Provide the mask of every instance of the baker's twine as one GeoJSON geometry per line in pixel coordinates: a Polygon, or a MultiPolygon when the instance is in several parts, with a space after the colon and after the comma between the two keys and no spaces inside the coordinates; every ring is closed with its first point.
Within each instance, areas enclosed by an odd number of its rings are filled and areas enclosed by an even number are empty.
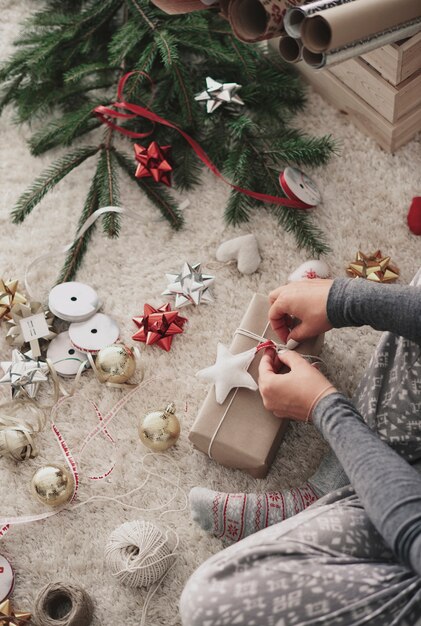
{"type": "Polygon", "coordinates": [[[164,579],[176,562],[179,539],[177,532],[168,527],[162,529],[153,523],[145,520],[136,520],[121,525],[112,532],[105,550],[105,559],[108,568],[118,581],[131,587],[144,587],[147,591],[145,596],[139,623],[139,626],[145,626],[148,607],[153,597],[160,587],[164,579]]]}
{"type": "Polygon", "coordinates": [[[33,622],[38,626],[89,626],[92,621],[94,609],[92,601],[90,597],[85,590],[74,585],[57,582],[48,584],[40,591],[35,601],[32,618],[33,622]]]}

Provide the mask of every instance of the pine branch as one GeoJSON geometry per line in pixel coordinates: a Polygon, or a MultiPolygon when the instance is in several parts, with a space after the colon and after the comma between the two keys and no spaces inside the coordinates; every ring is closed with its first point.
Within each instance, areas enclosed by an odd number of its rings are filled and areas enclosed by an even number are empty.
{"type": "Polygon", "coordinates": [[[132,161],[124,154],[116,150],[114,152],[120,166],[125,172],[138,186],[155,206],[159,209],[162,215],[170,224],[175,230],[179,230],[182,226],[184,221],[182,214],[177,204],[161,184],[150,182],[145,179],[139,179],[134,177],[134,172],[135,168],[132,161]]]}
{"type": "Polygon", "coordinates": [[[79,148],[69,153],[57,161],[41,174],[33,183],[28,190],[21,195],[12,211],[12,218],[14,223],[21,223],[30,214],[33,209],[52,188],[74,169],[90,157],[97,153],[100,148],[91,146],[89,147],[79,148]]]}
{"type": "MultiPolygon", "coordinates": [[[[117,162],[114,150],[106,145],[101,151],[100,157],[98,163],[96,176],[99,206],[120,206],[120,199],[117,162]]],[[[103,223],[104,232],[111,238],[117,238],[120,231],[120,215],[115,213],[104,214],[103,223]]]]}
{"type": "Polygon", "coordinates": [[[56,146],[62,145],[66,146],[71,145],[74,139],[101,126],[101,122],[91,114],[95,105],[92,101],[88,103],[76,110],[62,115],[60,119],[54,121],[42,128],[30,138],[29,143],[32,155],[39,155],[56,146]]]}
{"type": "Polygon", "coordinates": [[[94,74],[100,72],[107,72],[119,70],[119,66],[110,66],[110,64],[106,62],[95,62],[93,63],[88,63],[82,64],[73,68],[65,73],[64,78],[64,83],[76,83],[82,79],[86,77],[90,77],[94,74]]]}
{"type": "MultiPolygon", "coordinates": [[[[87,250],[89,242],[96,226],[95,222],[79,239],[75,241],[67,256],[59,277],[58,283],[70,281],[74,278],[87,250]]],[[[96,211],[99,207],[98,198],[98,194],[96,186],[96,178],[94,175],[78,224],[77,232],[81,228],[90,215],[96,211]]]]}
{"type": "Polygon", "coordinates": [[[317,258],[332,251],[326,242],[323,231],[312,223],[312,217],[304,211],[282,206],[272,205],[270,210],[275,216],[282,227],[288,232],[292,232],[294,236],[299,249],[306,248],[310,255],[317,258]]]}

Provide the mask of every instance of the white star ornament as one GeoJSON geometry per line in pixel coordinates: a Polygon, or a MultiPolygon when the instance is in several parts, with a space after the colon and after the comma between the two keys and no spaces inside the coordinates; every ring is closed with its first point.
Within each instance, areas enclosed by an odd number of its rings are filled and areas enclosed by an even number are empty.
{"type": "Polygon", "coordinates": [[[222,343],[218,343],[217,350],[217,358],[214,365],[203,369],[197,372],[196,376],[200,379],[215,384],[215,389],[216,399],[219,404],[223,403],[227,397],[232,388],[243,387],[253,390],[257,390],[258,386],[254,379],[247,371],[256,354],[256,348],[237,354],[233,355],[222,343]]]}

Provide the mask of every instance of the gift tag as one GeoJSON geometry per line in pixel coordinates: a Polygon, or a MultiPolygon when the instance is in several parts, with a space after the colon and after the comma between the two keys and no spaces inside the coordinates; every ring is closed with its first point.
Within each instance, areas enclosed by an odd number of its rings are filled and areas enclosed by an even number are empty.
{"type": "Polygon", "coordinates": [[[14,583],[14,573],[12,568],[10,564],[6,558],[0,554],[0,604],[4,600],[9,597],[13,589],[14,583]]]}
{"type": "Polygon", "coordinates": [[[322,201],[321,195],[314,181],[299,169],[291,167],[286,167],[284,171],[279,174],[279,181],[282,188],[287,197],[291,199],[298,200],[308,205],[309,208],[315,206],[322,201]]]}
{"type": "Polygon", "coordinates": [[[50,333],[46,319],[44,313],[40,313],[29,317],[22,318],[20,321],[20,325],[23,335],[24,341],[29,343],[34,340],[40,338],[47,337],[50,333]]]}
{"type": "Polygon", "coordinates": [[[59,334],[49,345],[47,351],[47,357],[53,364],[58,374],[64,377],[72,377],[76,375],[82,363],[85,363],[88,368],[88,358],[86,354],[76,349],[70,339],[68,331],[59,334]]]}
{"type": "Polygon", "coordinates": [[[100,305],[96,291],[88,285],[77,282],[66,282],[57,285],[51,291],[49,295],[49,310],[56,316],[68,322],[81,322],[86,320],[96,313],[100,305]]]}
{"type": "Polygon", "coordinates": [[[119,335],[119,328],[116,322],[110,316],[97,312],[94,316],[84,322],[78,323],[72,323],[69,328],[69,337],[74,347],[83,352],[97,353],[100,349],[110,345],[118,341],[119,335]]]}

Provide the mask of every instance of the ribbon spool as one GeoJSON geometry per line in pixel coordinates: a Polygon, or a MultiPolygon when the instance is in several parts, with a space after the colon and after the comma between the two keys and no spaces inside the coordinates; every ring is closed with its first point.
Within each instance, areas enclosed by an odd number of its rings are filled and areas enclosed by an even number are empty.
{"type": "Polygon", "coordinates": [[[32,619],[37,626],[89,626],[92,621],[94,609],[92,601],[86,591],[79,587],[72,585],[59,582],[48,584],[40,591],[36,599],[32,619]]]}
{"type": "Polygon", "coordinates": [[[299,169],[288,166],[279,176],[279,182],[285,194],[289,199],[301,202],[304,209],[311,209],[321,202],[321,195],[314,181],[299,169]]]}

